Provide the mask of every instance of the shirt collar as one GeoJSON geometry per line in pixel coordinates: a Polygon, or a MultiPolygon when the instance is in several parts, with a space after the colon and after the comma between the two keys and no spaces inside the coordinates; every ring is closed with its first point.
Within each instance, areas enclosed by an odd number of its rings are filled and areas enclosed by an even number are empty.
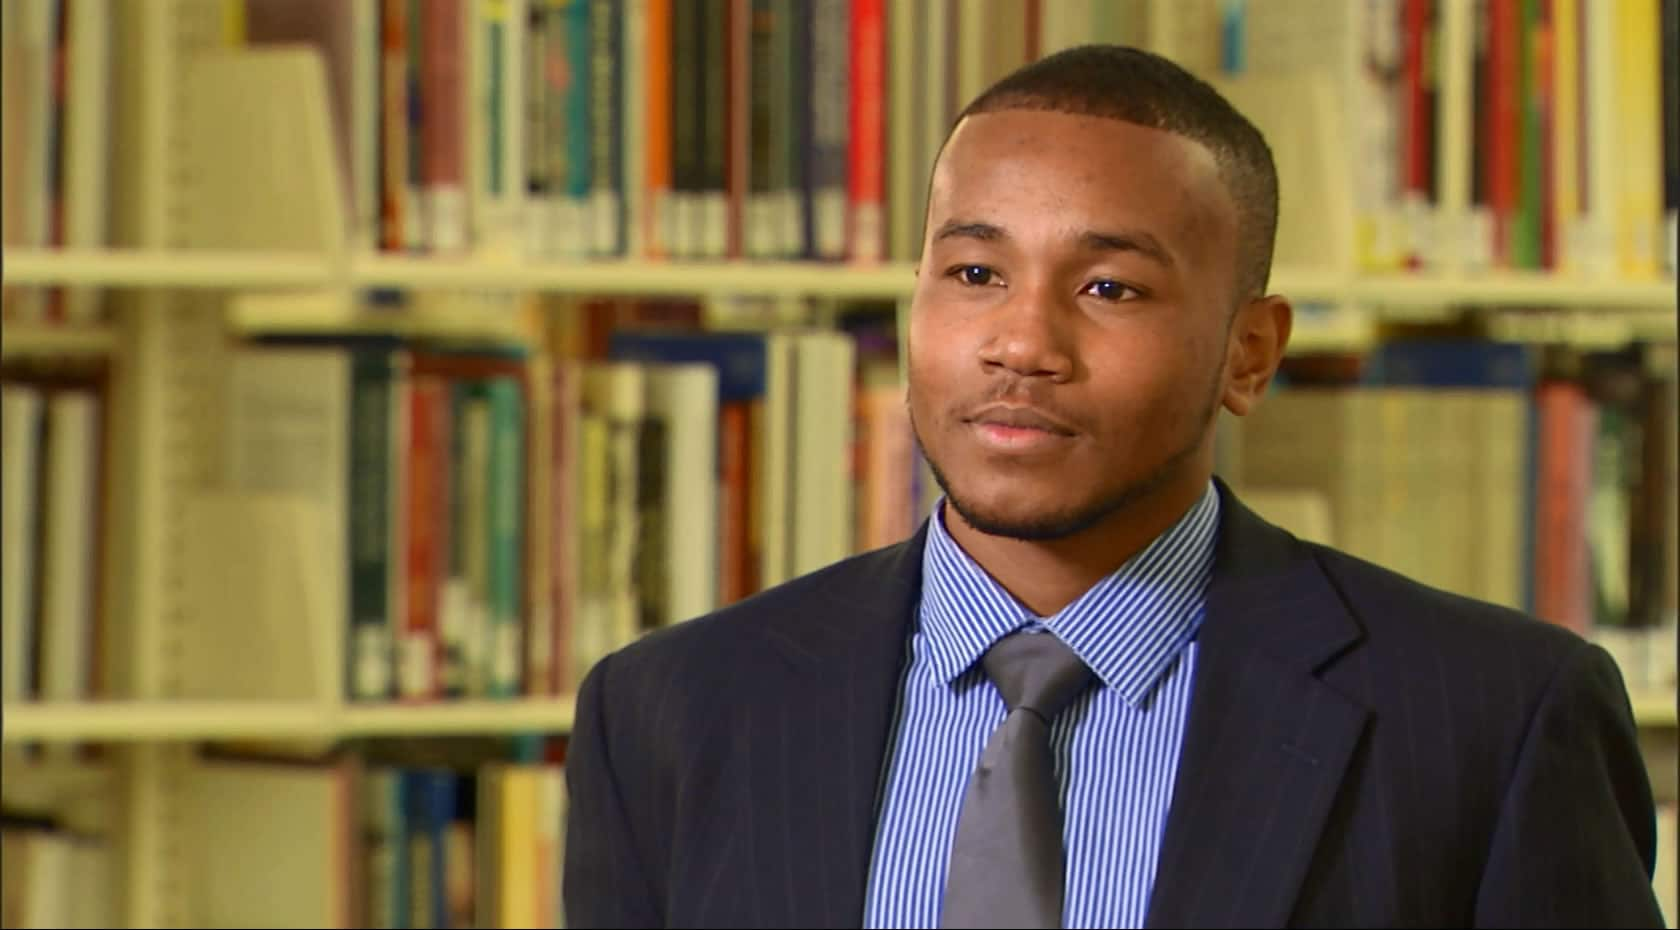
{"type": "Polygon", "coordinates": [[[934,507],[923,557],[924,586],[919,624],[928,641],[930,666],[939,679],[949,684],[975,664],[993,642],[1024,626],[1041,625],[1057,635],[1091,667],[1098,678],[1134,707],[1140,705],[1195,633],[1201,619],[1204,596],[1211,573],[1220,502],[1212,481],[1197,502],[1172,526],[1131,559],[1055,615],[1041,619],[1007,592],[956,543],[944,526],[945,497],[934,507]]]}

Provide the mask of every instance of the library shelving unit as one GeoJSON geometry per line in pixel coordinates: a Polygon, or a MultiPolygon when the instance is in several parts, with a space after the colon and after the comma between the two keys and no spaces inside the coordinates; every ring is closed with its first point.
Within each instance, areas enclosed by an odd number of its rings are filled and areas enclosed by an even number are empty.
{"type": "MultiPolygon", "coordinates": [[[[349,246],[324,75],[308,54],[219,50],[222,11],[219,0],[150,0],[113,5],[120,68],[113,132],[125,145],[116,165],[121,248],[6,251],[3,273],[7,286],[76,286],[111,290],[112,322],[86,329],[7,325],[3,338],[5,358],[104,357],[112,363],[109,502],[104,562],[107,698],[77,702],[6,704],[0,736],[5,744],[98,743],[105,747],[94,775],[79,765],[7,768],[8,790],[80,792],[89,777],[112,790],[108,829],[120,852],[121,921],[132,927],[194,926],[199,913],[185,830],[194,801],[185,788],[194,745],[209,741],[337,741],[342,739],[566,732],[573,721],[570,698],[366,705],[346,701],[334,675],[312,683],[306,694],[206,694],[193,631],[186,525],[216,449],[198,426],[230,329],[361,327],[348,295],[366,289],[551,291],[583,294],[815,296],[905,301],[914,285],[914,267],[900,260],[861,265],[788,262],[610,261],[571,263],[362,255],[349,246]],[[284,139],[288,158],[254,157],[284,139]],[[316,316],[289,315],[286,307],[328,307],[316,316]]],[[[1507,338],[1613,345],[1633,339],[1675,340],[1675,282],[1509,272],[1448,275],[1366,274],[1333,268],[1281,268],[1274,286],[1304,305],[1293,341],[1299,351],[1367,347],[1384,320],[1424,319],[1456,306],[1483,308],[1507,338]]],[[[1668,693],[1636,695],[1635,712],[1672,784],[1676,699],[1668,693]]],[[[497,320],[432,321],[424,325],[508,333],[497,320]]],[[[334,631],[305,626],[295,633],[331,655],[334,631]]]]}
{"type": "MultiPolygon", "coordinates": [[[[160,700],[68,702],[7,707],[5,741],[20,743],[88,742],[155,743],[242,740],[272,741],[295,739],[334,741],[351,738],[426,735],[514,735],[531,732],[566,732],[572,724],[572,702],[568,699],[527,699],[510,701],[449,701],[432,704],[371,706],[302,701],[221,700],[160,700]]],[[[1632,696],[1634,713],[1641,726],[1653,730],[1676,727],[1676,707],[1672,694],[1643,693],[1632,696]]]]}
{"type": "MultiPolygon", "coordinates": [[[[613,260],[544,263],[512,259],[355,255],[345,260],[302,252],[192,250],[11,251],[6,258],[6,281],[17,285],[184,289],[491,289],[655,296],[753,295],[904,300],[913,290],[916,270],[911,262],[887,261],[867,264],[759,261],[740,262],[613,260]]],[[[1674,334],[1675,279],[1665,276],[1643,280],[1519,271],[1448,275],[1364,274],[1284,267],[1275,272],[1273,290],[1303,304],[1353,305],[1370,309],[1347,317],[1367,320],[1428,316],[1456,306],[1588,311],[1593,318],[1606,322],[1605,339],[1664,338],[1674,334]]],[[[1337,336],[1309,328],[1318,318],[1308,317],[1309,330],[1296,333],[1314,349],[1337,336]]],[[[1537,329],[1532,338],[1549,338],[1537,329]]]]}
{"type": "Polygon", "coordinates": [[[108,326],[96,325],[71,327],[49,326],[20,326],[8,325],[0,352],[6,358],[63,358],[67,357],[90,358],[109,357],[116,349],[115,333],[108,326]]]}
{"type": "Polygon", "coordinates": [[[35,743],[78,742],[154,743],[245,740],[274,741],[293,739],[330,742],[369,737],[518,734],[533,732],[565,732],[571,728],[573,702],[561,699],[489,700],[454,700],[418,705],[348,705],[337,702],[232,700],[209,700],[59,702],[40,706],[8,708],[6,741],[35,743]]]}

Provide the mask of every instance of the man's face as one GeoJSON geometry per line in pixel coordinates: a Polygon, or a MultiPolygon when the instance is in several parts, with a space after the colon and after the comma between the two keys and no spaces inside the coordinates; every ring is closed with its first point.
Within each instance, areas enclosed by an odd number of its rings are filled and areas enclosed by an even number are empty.
{"type": "Polygon", "coordinates": [[[1227,334],[1233,298],[1235,212],[1207,149],[1180,136],[1117,120],[1040,111],[1008,110],[969,116],[951,137],[935,170],[909,330],[909,406],[919,442],[957,514],[982,532],[1022,538],[1059,538],[1093,525],[1153,491],[1205,477],[1212,425],[1223,392],[1227,334]]]}

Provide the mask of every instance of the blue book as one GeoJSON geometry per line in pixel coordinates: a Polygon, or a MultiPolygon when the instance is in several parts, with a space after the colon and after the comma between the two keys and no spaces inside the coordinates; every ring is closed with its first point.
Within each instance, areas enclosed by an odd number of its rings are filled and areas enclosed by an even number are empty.
{"type": "Polygon", "coordinates": [[[1533,349],[1525,344],[1482,341],[1398,341],[1379,345],[1369,356],[1361,376],[1363,383],[1373,386],[1411,386],[1449,388],[1498,388],[1531,390],[1537,380],[1538,360],[1533,349]]]}
{"type": "Polygon", "coordinates": [[[651,363],[710,363],[718,370],[719,405],[737,401],[751,401],[762,397],[766,390],[768,360],[765,336],[760,333],[681,330],[616,330],[609,338],[608,354],[612,360],[651,363]]]}

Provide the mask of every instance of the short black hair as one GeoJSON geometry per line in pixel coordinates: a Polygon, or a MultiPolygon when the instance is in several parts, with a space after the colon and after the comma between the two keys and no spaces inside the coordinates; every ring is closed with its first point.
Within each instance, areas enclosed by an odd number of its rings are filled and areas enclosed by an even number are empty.
{"type": "Polygon", "coordinates": [[[1003,77],[966,106],[955,122],[973,114],[1016,109],[1042,110],[1115,119],[1174,133],[1204,145],[1212,154],[1237,211],[1237,281],[1239,297],[1263,296],[1269,280],[1277,226],[1278,181],[1271,151],[1261,132],[1210,84],[1163,56],[1129,46],[1092,44],[1069,48],[1036,60],[1003,77]]]}

